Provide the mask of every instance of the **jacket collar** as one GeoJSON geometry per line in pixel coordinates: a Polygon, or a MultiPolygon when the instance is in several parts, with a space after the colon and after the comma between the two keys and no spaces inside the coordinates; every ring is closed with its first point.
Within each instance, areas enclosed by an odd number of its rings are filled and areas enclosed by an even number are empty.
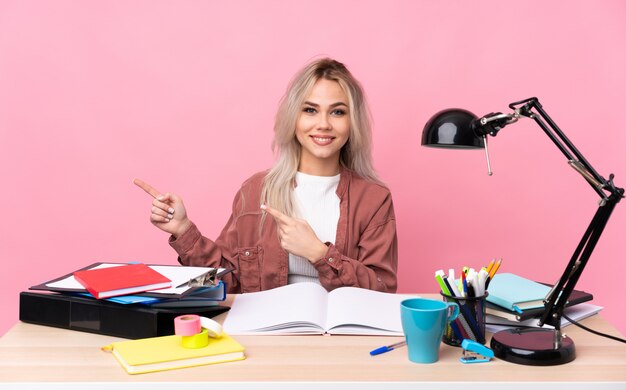
{"type": "Polygon", "coordinates": [[[340,164],[340,179],[336,191],[336,193],[340,199],[344,196],[349,186],[349,184],[352,178],[353,172],[349,169],[340,164]]]}

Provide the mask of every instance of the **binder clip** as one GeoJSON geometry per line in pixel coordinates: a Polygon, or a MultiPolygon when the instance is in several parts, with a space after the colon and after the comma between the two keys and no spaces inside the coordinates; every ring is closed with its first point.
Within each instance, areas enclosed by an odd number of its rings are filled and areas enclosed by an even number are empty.
{"type": "Polygon", "coordinates": [[[463,355],[460,359],[461,362],[465,364],[476,363],[489,362],[494,356],[494,352],[490,349],[483,345],[475,341],[468,339],[464,339],[461,345],[463,349],[463,355]]]}
{"type": "Polygon", "coordinates": [[[208,271],[196,277],[189,280],[189,281],[175,287],[178,288],[185,287],[213,287],[217,285],[219,281],[217,279],[217,274],[218,268],[213,268],[208,271]]]}

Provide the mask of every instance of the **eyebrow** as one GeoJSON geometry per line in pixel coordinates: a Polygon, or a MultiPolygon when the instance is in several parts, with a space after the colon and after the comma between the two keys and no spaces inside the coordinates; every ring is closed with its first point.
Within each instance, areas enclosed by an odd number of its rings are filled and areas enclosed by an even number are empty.
{"type": "MultiPolygon", "coordinates": [[[[348,105],[346,103],[342,102],[337,102],[330,105],[331,109],[332,108],[339,106],[344,106],[348,107],[348,105]]],[[[319,107],[319,104],[314,103],[309,101],[306,101],[302,104],[306,105],[309,105],[315,107],[319,107]]]]}

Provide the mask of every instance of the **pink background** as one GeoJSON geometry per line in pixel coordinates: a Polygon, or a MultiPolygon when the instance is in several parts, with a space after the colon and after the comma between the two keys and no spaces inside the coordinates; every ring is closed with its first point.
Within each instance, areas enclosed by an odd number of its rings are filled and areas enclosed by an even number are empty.
{"type": "MultiPolygon", "coordinates": [[[[464,107],[478,114],[507,110],[508,103],[537,95],[547,111],[601,174],[615,173],[617,186],[626,186],[626,128],[622,117],[626,101],[626,3],[622,1],[513,2],[493,1],[152,1],[0,1],[0,109],[1,247],[3,252],[0,335],[17,322],[19,291],[96,261],[135,261],[175,264],[166,236],[148,223],[150,198],[130,182],[138,176],[162,190],[176,192],[184,198],[191,217],[208,237],[216,237],[228,217],[233,195],[243,179],[271,165],[272,116],[293,72],[315,57],[326,54],[346,63],[367,90],[375,123],[375,165],[394,195],[400,245],[399,292],[437,292],[434,270],[484,265],[494,256],[505,259],[501,270],[543,281],[556,281],[596,209],[597,197],[540,129],[529,119],[506,129],[490,142],[495,175],[488,178],[483,153],[436,150],[420,147],[421,128],[433,113],[446,107],[464,107]]],[[[593,293],[606,318],[626,334],[623,294],[625,205],[619,205],[577,287],[593,293]]]]}

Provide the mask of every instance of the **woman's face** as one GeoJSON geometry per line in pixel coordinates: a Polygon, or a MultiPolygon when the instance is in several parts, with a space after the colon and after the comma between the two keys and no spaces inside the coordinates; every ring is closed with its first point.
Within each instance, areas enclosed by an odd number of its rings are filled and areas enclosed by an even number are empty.
{"type": "Polygon", "coordinates": [[[348,98],[338,83],[332,80],[320,79],[314,85],[302,106],[300,115],[296,124],[296,137],[301,146],[301,155],[298,171],[314,175],[329,176],[339,173],[339,158],[341,149],[348,141],[350,129],[350,120],[348,98]]]}

